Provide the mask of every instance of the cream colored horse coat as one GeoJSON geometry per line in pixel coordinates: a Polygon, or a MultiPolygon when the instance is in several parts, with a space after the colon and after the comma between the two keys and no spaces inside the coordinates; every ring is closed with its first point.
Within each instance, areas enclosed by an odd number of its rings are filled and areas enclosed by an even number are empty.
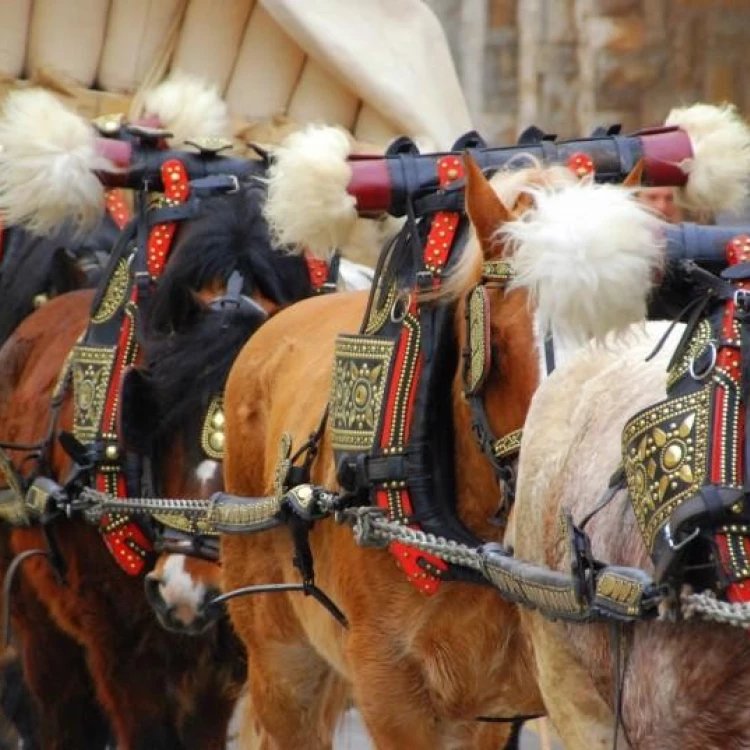
{"type": "MultiPolygon", "coordinates": [[[[664,323],[647,325],[647,334],[609,348],[586,349],[575,356],[538,387],[524,430],[514,522],[515,555],[561,570],[569,570],[568,555],[561,531],[561,509],[569,509],[577,523],[596,505],[621,459],[621,432],[626,421],[638,411],[666,398],[666,364],[682,330],[677,330],[655,360],[644,362],[665,329],[664,323]]],[[[627,656],[623,693],[623,718],[627,733],[620,731],[618,750],[700,750],[750,747],[750,639],[740,629],[692,621],[681,625],[653,622],[626,627],[621,638],[627,656]]],[[[612,635],[607,625],[553,623],[528,610],[522,610],[523,622],[532,644],[540,689],[550,717],[567,749],[610,750],[614,734],[614,695],[612,635]]],[[[595,515],[585,529],[591,535],[594,556],[602,561],[652,569],[625,491],[620,493],[608,506],[595,515]]]]}

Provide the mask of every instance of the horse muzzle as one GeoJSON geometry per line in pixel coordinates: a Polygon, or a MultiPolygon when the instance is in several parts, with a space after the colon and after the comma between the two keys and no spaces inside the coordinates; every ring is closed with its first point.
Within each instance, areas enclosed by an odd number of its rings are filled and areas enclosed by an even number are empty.
{"type": "Polygon", "coordinates": [[[212,606],[213,599],[221,593],[218,589],[196,584],[190,578],[188,584],[184,581],[176,583],[167,576],[163,577],[160,573],[153,571],[144,578],[145,595],[159,622],[166,630],[185,635],[198,635],[203,633],[215,624],[225,612],[222,606],[212,606]]]}

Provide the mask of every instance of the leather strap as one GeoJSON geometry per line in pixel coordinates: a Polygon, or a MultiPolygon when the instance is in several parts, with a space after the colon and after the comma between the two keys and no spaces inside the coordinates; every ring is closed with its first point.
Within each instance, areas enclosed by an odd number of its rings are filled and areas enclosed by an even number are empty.
{"type": "Polygon", "coordinates": [[[105,195],[105,207],[107,212],[117,227],[122,231],[131,219],[131,212],[123,190],[116,188],[107,191],[105,195]]]}
{"type": "MultiPolygon", "coordinates": [[[[142,250],[135,250],[138,256],[133,264],[136,272],[127,303],[122,308],[113,359],[107,377],[106,401],[99,428],[100,442],[104,443],[104,460],[96,464],[94,478],[95,488],[121,498],[129,495],[126,477],[126,457],[122,452],[119,419],[119,396],[123,374],[135,361],[138,351],[135,327],[138,307],[143,305],[152,281],[160,275],[167,261],[176,229],[176,223],[162,223],[154,226],[149,233],[144,264],[142,258],[142,250]]],[[[138,524],[120,514],[110,514],[102,517],[101,528],[104,540],[119,566],[129,575],[141,575],[144,571],[148,554],[153,550],[151,541],[138,524]]],[[[182,163],[173,158],[162,165],[162,180],[165,187],[165,200],[172,206],[185,201],[190,193],[187,171],[182,163]]],[[[115,331],[110,327],[107,334],[99,342],[99,348],[112,346],[111,334],[115,331]]]]}

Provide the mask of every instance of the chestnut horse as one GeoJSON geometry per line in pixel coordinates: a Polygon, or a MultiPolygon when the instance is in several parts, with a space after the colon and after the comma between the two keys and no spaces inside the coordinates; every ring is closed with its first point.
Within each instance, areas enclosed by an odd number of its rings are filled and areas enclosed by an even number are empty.
{"type": "MultiPolygon", "coordinates": [[[[233,625],[245,645],[249,664],[249,694],[243,727],[245,747],[330,749],[335,722],[351,699],[359,709],[376,746],[381,749],[498,748],[508,739],[509,724],[477,722],[479,716],[508,717],[545,712],[535,680],[532,655],[515,607],[488,588],[460,583],[444,583],[433,597],[416,590],[385,552],[358,548],[349,529],[327,520],[315,524],[309,539],[316,568],[316,583],[338,604],[349,622],[346,630],[312,598],[284,592],[231,600],[228,606],[233,625]]],[[[628,289],[651,275],[657,254],[650,237],[656,221],[619,188],[579,184],[565,168],[500,174],[491,186],[469,159],[466,195],[467,211],[476,232],[438,298],[424,304],[452,305],[457,353],[465,344],[465,294],[481,279],[483,262],[506,257],[515,263],[518,276],[513,288],[489,286],[493,364],[485,387],[485,407],[494,435],[503,436],[521,427],[540,376],[544,343],[536,337],[536,318],[554,315],[563,334],[566,314],[590,324],[593,331],[605,324],[619,325],[643,313],[643,304],[632,310],[628,289]],[[516,221],[511,206],[535,183],[549,186],[534,191],[536,207],[527,214],[540,221],[516,221]],[[551,225],[545,225],[536,242],[507,243],[515,226],[538,226],[547,207],[551,225]]],[[[329,397],[334,344],[339,332],[357,332],[367,301],[364,293],[306,300],[278,314],[258,331],[245,347],[230,372],[226,393],[227,416],[225,482],[231,493],[259,497],[273,492],[281,435],[288,432],[299,447],[317,427],[329,397]]],[[[453,418],[457,513],[466,526],[485,540],[500,540],[503,532],[491,523],[501,499],[494,471],[471,435],[472,414],[463,394],[462,367],[457,356],[451,365],[444,412],[432,414],[433,420],[453,418]]],[[[222,536],[223,586],[227,591],[248,585],[299,581],[289,531],[279,529],[248,536],[222,536]]],[[[312,482],[334,490],[338,486],[328,427],[312,467],[312,482]]]]}
{"type": "MultiPolygon", "coordinates": [[[[530,611],[521,616],[532,645],[540,690],[550,717],[567,748],[613,748],[618,724],[617,748],[683,750],[750,747],[750,643],[745,633],[727,626],[701,622],[644,622],[624,627],[618,645],[607,625],[579,625],[551,622],[530,611]],[[621,722],[615,719],[618,691],[621,703],[621,722]],[[619,686],[614,667],[619,657],[621,668],[619,686]]],[[[613,472],[622,461],[622,427],[634,414],[666,398],[667,365],[676,340],[648,362],[665,326],[651,323],[622,342],[581,352],[543,384],[535,396],[525,427],[516,504],[514,543],[517,556],[558,569],[566,569],[559,520],[562,510],[570,511],[577,523],[597,506],[613,472]]],[[[594,558],[617,564],[654,571],[626,491],[622,491],[587,523],[594,558]]]]}
{"type": "MultiPolygon", "coordinates": [[[[68,571],[63,582],[40,557],[25,562],[11,600],[13,623],[21,638],[26,678],[40,708],[43,747],[103,747],[111,729],[119,746],[126,748],[223,748],[228,722],[242,678],[243,662],[224,628],[198,640],[165,632],[144,600],[142,578],[125,576],[112,559],[96,529],[77,519],[56,521],[54,533],[68,571]]],[[[151,436],[157,485],[180,497],[214,490],[200,472],[199,435],[189,433],[206,398],[203,388],[220,390],[232,353],[222,351],[232,341],[236,349],[265,318],[258,305],[212,311],[186,291],[185,284],[204,290],[209,298],[223,294],[227,277],[237,268],[244,274],[243,294],[278,305],[312,292],[304,260],[277,255],[271,246],[260,212],[259,190],[204,202],[204,214],[180,228],[173,253],[173,272],[164,277],[163,292],[157,292],[145,314],[149,322],[144,350],[147,363],[162,357],[174,367],[156,387],[160,418],[173,432],[151,436]],[[195,333],[192,347],[181,346],[178,357],[170,355],[171,335],[184,346],[195,333]],[[183,409],[180,402],[185,396],[186,376],[193,390],[183,409]],[[161,402],[167,383],[170,390],[168,403],[161,402]]],[[[0,352],[0,441],[35,444],[49,429],[49,399],[67,355],[88,322],[92,293],[74,292],[54,299],[23,321],[0,352]]],[[[7,545],[3,557],[46,545],[41,527],[3,529],[7,545]]],[[[71,462],[56,440],[50,452],[51,477],[64,477],[71,462]]],[[[69,430],[72,424],[72,398],[67,393],[56,429],[69,430]]],[[[25,455],[12,450],[11,455],[19,464],[25,455]]]]}
{"type": "MultiPolygon", "coordinates": [[[[176,450],[175,443],[170,437],[175,431],[161,416],[170,402],[178,404],[178,411],[192,420],[192,426],[183,435],[193,435],[199,432],[198,418],[202,418],[207,408],[206,397],[214,396],[222,390],[214,386],[199,385],[191,375],[197,370],[192,365],[184,370],[174,365],[202,350],[208,362],[215,358],[214,372],[223,385],[232,363],[247,338],[236,326],[229,324],[220,339],[207,330],[205,345],[200,345],[200,331],[190,328],[188,336],[157,339],[147,350],[147,359],[152,360],[145,371],[147,383],[132,400],[134,408],[129,416],[129,432],[133,442],[139,444],[141,452],[148,452],[154,439],[163,442],[163,450],[176,450]],[[194,397],[201,400],[197,411],[192,409],[194,397]],[[220,349],[214,357],[213,348],[220,349]],[[176,382],[182,372],[181,382],[176,382]]],[[[195,634],[202,632],[224,614],[224,609],[212,605],[213,600],[221,593],[221,568],[218,563],[192,553],[166,552],[157,557],[153,570],[146,575],[146,595],[163,626],[176,632],[195,634]]],[[[224,488],[221,461],[218,457],[198,457],[191,464],[196,466],[193,482],[193,497],[205,497],[224,488]]],[[[346,291],[369,289],[372,279],[372,270],[341,257],[339,271],[339,289],[346,291]]],[[[167,296],[165,282],[176,276],[168,269],[162,284],[161,298],[167,296]]],[[[197,445],[196,441],[188,440],[184,449],[194,453],[197,445]]],[[[164,489],[166,497],[179,497],[176,491],[168,487],[164,489]]],[[[299,259],[289,255],[286,260],[295,265],[299,259]]],[[[190,539],[181,539],[189,548],[195,545],[190,539]]],[[[184,315],[173,308],[171,316],[184,315]]]]}

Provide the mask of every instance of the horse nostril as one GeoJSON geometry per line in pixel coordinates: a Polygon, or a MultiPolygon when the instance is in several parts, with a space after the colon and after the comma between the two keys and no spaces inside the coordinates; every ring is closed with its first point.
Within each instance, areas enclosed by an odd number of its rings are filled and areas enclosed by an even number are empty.
{"type": "Polygon", "coordinates": [[[144,591],[148,602],[158,613],[164,609],[164,601],[161,595],[161,588],[164,582],[152,572],[146,575],[144,579],[144,591]]]}

